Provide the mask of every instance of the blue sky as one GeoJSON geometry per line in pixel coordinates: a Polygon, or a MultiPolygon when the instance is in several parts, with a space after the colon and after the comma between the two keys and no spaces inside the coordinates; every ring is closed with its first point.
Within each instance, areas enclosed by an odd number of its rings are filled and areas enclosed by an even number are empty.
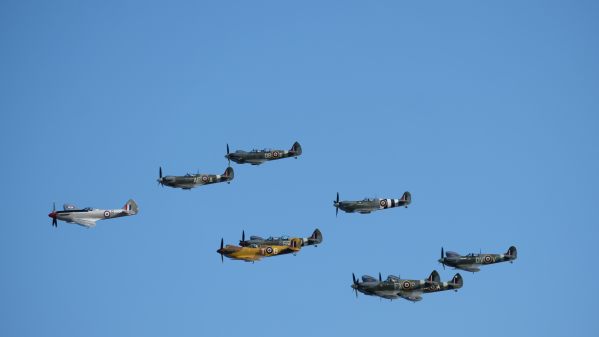
{"type": "Polygon", "coordinates": [[[599,45],[599,5],[593,1],[429,1],[181,2],[130,1],[3,1],[0,5],[0,135],[3,221],[0,227],[0,336],[186,336],[281,332],[289,336],[386,334],[595,336],[599,332],[596,251],[598,209],[599,45]],[[460,252],[503,252],[513,243],[520,252],[516,263],[490,266],[477,274],[463,273],[465,285],[461,291],[427,295],[422,302],[387,301],[361,295],[357,300],[350,289],[351,273],[423,278],[436,268],[445,281],[455,273],[437,264],[441,246],[460,252]],[[157,187],[158,166],[170,175],[198,171],[220,173],[225,169],[225,143],[233,149],[289,148],[296,139],[304,148],[303,157],[253,167],[235,165],[235,181],[186,191],[157,187]],[[324,233],[323,245],[303,249],[300,254],[269,259],[253,264],[227,260],[222,264],[216,251],[221,237],[234,244],[242,234],[308,236],[317,226],[324,233]],[[63,223],[55,230],[47,216],[54,202],[106,208],[119,207],[133,197],[141,207],[138,216],[102,222],[90,230],[63,223]],[[364,215],[342,213],[336,219],[331,202],[338,191],[343,199],[398,197],[408,189],[413,195],[412,207],[364,215]]]}

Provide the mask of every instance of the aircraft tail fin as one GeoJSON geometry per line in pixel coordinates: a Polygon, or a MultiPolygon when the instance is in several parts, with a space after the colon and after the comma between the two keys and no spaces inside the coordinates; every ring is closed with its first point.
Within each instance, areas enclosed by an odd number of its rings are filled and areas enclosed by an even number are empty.
{"type": "Polygon", "coordinates": [[[124,205],[123,209],[128,212],[128,213],[133,215],[138,213],[138,206],[136,202],[132,199],[129,199],[125,205],[124,205]]]}
{"type": "Polygon", "coordinates": [[[431,274],[429,276],[426,281],[429,283],[437,283],[441,282],[439,273],[435,270],[433,270],[431,274]]]}
{"type": "Polygon", "coordinates": [[[517,250],[515,246],[511,246],[505,254],[507,258],[511,260],[515,260],[517,257],[517,250]]]}
{"type": "Polygon", "coordinates": [[[408,203],[406,204],[410,204],[411,202],[411,193],[407,191],[402,195],[402,196],[400,200],[400,201],[404,201],[408,203]]]}
{"type": "Polygon", "coordinates": [[[296,141],[292,146],[292,147],[289,152],[291,156],[296,156],[296,157],[302,154],[302,148],[300,144],[296,141]]]}
{"type": "Polygon", "coordinates": [[[451,289],[458,289],[462,287],[463,285],[463,280],[462,276],[458,273],[456,273],[452,279],[448,284],[451,289]]]}
{"type": "Polygon", "coordinates": [[[234,177],[234,172],[233,168],[229,166],[229,168],[228,166],[222,176],[228,180],[232,180],[234,177]]]}
{"type": "Polygon", "coordinates": [[[311,236],[308,239],[304,240],[305,244],[312,245],[317,245],[321,243],[323,239],[322,233],[321,233],[319,229],[315,229],[311,236]]]}

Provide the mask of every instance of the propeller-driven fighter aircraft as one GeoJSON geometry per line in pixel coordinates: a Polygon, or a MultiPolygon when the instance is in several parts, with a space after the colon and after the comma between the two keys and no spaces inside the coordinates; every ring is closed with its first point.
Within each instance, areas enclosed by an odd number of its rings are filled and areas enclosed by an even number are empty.
{"type": "Polygon", "coordinates": [[[477,254],[473,253],[463,256],[455,252],[448,251],[444,255],[444,250],[442,246],[441,251],[441,257],[438,261],[445,267],[446,265],[454,268],[472,272],[476,272],[480,271],[480,266],[483,265],[498,263],[503,262],[508,262],[512,263],[517,257],[517,250],[515,246],[511,246],[505,254],[483,254],[481,253],[477,254]]]}
{"type": "Polygon", "coordinates": [[[234,179],[234,173],[233,168],[229,166],[222,175],[208,174],[187,174],[184,176],[163,176],[161,166],[159,169],[159,177],[157,180],[160,185],[164,186],[164,185],[175,188],[179,188],[189,190],[192,188],[203,185],[224,182],[230,183],[230,181],[234,179]]]}
{"type": "Polygon", "coordinates": [[[57,220],[65,221],[65,222],[78,224],[87,228],[93,228],[98,220],[102,220],[138,214],[138,207],[134,200],[130,199],[122,209],[107,210],[90,208],[79,209],[75,206],[71,204],[64,204],[63,211],[56,211],[55,204],[53,206],[53,211],[47,215],[52,218],[52,226],[57,227],[57,220]]]}
{"type": "Polygon", "coordinates": [[[257,150],[255,149],[249,152],[240,150],[233,152],[229,152],[229,146],[227,143],[227,153],[225,156],[229,161],[233,161],[239,164],[243,164],[248,163],[252,165],[259,165],[267,161],[275,160],[290,157],[294,157],[296,158],[302,154],[302,150],[301,145],[297,142],[295,142],[290,150],[275,150],[269,149],[257,150]]]}
{"type": "Polygon", "coordinates": [[[447,290],[456,290],[463,286],[463,280],[460,274],[456,274],[450,282],[441,282],[438,272],[434,270],[426,280],[415,280],[401,279],[399,276],[389,275],[387,279],[383,282],[380,272],[378,280],[371,276],[366,275],[362,276],[362,283],[352,273],[353,283],[351,286],[354,290],[357,298],[359,292],[371,296],[376,296],[391,300],[401,298],[414,302],[422,300],[422,294],[447,290]]]}
{"type": "MultiPolygon", "coordinates": [[[[322,236],[319,230],[316,229],[311,238],[288,238],[288,240],[275,239],[269,240],[271,241],[263,240],[259,244],[254,236],[254,243],[244,246],[228,245],[224,246],[224,240],[221,239],[220,249],[216,250],[221,256],[221,261],[223,260],[223,256],[233,259],[242,260],[249,262],[254,262],[259,260],[264,257],[268,257],[287,254],[295,254],[301,250],[301,247],[305,245],[318,244],[322,241],[322,236]],[[268,243],[273,241],[273,244],[268,243]]],[[[244,245],[248,243],[243,236],[241,241],[244,245]]]]}
{"type": "MultiPolygon", "coordinates": [[[[244,247],[249,247],[268,246],[273,245],[282,246],[286,246],[290,245],[291,241],[290,237],[285,235],[278,237],[269,237],[265,239],[261,237],[257,236],[250,236],[250,240],[245,240],[245,233],[246,232],[242,231],[242,238],[239,242],[239,246],[244,247]]],[[[301,246],[315,245],[316,246],[322,242],[323,237],[319,229],[315,229],[313,233],[310,237],[306,238],[301,238],[301,246]]]]}
{"type": "Polygon", "coordinates": [[[363,214],[367,214],[379,210],[390,208],[403,206],[407,208],[411,201],[411,193],[406,191],[400,199],[392,199],[368,198],[358,201],[339,201],[339,193],[337,193],[337,197],[333,204],[336,209],[336,215],[338,215],[339,208],[345,212],[350,213],[357,212],[363,214]]]}

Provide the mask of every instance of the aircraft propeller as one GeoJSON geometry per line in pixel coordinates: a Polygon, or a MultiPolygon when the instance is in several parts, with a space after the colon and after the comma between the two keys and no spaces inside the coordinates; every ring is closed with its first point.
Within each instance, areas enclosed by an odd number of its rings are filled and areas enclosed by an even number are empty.
{"type": "Polygon", "coordinates": [[[222,250],[223,252],[224,241],[222,237],[221,239],[220,248],[218,252],[220,253],[221,259],[221,263],[224,263],[223,253],[222,250]]]}
{"type": "Polygon", "coordinates": [[[55,212],[56,212],[55,206],[55,202],[53,202],[53,209],[51,214],[50,214],[52,218],[52,225],[53,227],[57,227],[57,221],[55,212]]]}
{"type": "Polygon", "coordinates": [[[159,167],[159,179],[157,180],[158,182],[158,184],[161,184],[159,185],[164,186],[162,182],[162,176],[163,178],[162,169],[163,168],[159,167]]]}
{"type": "Polygon", "coordinates": [[[440,259],[442,266],[443,264],[443,268],[445,271],[444,256],[444,250],[442,246],[441,251],[441,259],[440,259]]]}
{"type": "Polygon", "coordinates": [[[355,292],[356,298],[358,297],[358,292],[357,288],[359,284],[359,282],[356,278],[354,273],[352,273],[353,283],[354,286],[355,284],[355,287],[353,287],[355,292]]]}
{"type": "Polygon", "coordinates": [[[242,234],[242,241],[245,241],[245,233],[243,229],[242,234]]]}
{"type": "Polygon", "coordinates": [[[230,151],[228,143],[227,144],[226,146],[227,154],[226,156],[228,160],[228,164],[230,167],[230,156],[229,158],[230,151]]]}
{"type": "Polygon", "coordinates": [[[339,194],[337,191],[336,201],[334,201],[334,204],[336,208],[336,217],[338,216],[339,204],[339,194]]]}

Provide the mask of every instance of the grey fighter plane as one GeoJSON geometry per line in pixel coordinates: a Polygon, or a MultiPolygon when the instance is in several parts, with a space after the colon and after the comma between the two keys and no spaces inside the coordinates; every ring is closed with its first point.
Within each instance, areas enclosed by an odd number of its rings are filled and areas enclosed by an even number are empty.
{"type": "Polygon", "coordinates": [[[336,214],[337,216],[340,209],[348,213],[352,213],[357,212],[363,214],[367,214],[379,210],[390,208],[403,206],[407,208],[411,201],[411,193],[406,191],[400,199],[392,199],[368,198],[358,201],[339,201],[339,193],[337,193],[337,197],[333,204],[336,209],[336,214]]]}
{"type": "Polygon", "coordinates": [[[129,199],[122,209],[115,209],[109,210],[89,208],[78,209],[75,205],[65,203],[62,211],[56,211],[55,203],[53,206],[53,211],[47,215],[52,218],[52,226],[57,227],[57,220],[73,223],[89,228],[95,227],[97,221],[102,220],[138,214],[138,207],[136,203],[133,199],[129,199]]]}
{"type": "Polygon", "coordinates": [[[454,268],[472,272],[476,272],[480,271],[480,266],[502,262],[508,262],[512,263],[517,257],[517,250],[515,246],[511,246],[505,254],[483,254],[481,253],[477,254],[473,253],[463,256],[455,252],[448,251],[444,255],[444,250],[442,246],[441,251],[441,257],[438,261],[445,267],[446,265],[454,268]]]}
{"type": "Polygon", "coordinates": [[[222,175],[208,174],[187,174],[184,176],[163,176],[161,166],[159,169],[159,179],[157,179],[158,183],[163,186],[165,185],[170,187],[190,190],[190,189],[198,186],[222,182],[230,183],[230,181],[234,179],[234,173],[233,168],[229,166],[222,175]]]}
{"type": "Polygon", "coordinates": [[[229,161],[233,161],[239,164],[243,164],[248,163],[252,165],[259,165],[267,161],[275,160],[290,157],[294,157],[296,158],[302,154],[302,146],[297,142],[295,142],[290,150],[277,150],[269,149],[246,151],[238,150],[234,152],[229,152],[229,146],[227,143],[227,153],[225,156],[229,161]]]}
{"type": "MultiPolygon", "coordinates": [[[[244,247],[256,247],[277,245],[280,246],[289,246],[291,243],[291,237],[285,235],[278,237],[269,237],[265,239],[261,237],[257,236],[250,236],[250,240],[245,240],[245,233],[246,232],[242,231],[242,238],[239,242],[239,246],[244,247]]],[[[307,238],[301,238],[301,246],[315,245],[316,246],[322,242],[323,237],[319,229],[315,229],[311,236],[307,238]]]]}
{"type": "Polygon", "coordinates": [[[434,270],[426,280],[415,280],[401,279],[399,276],[389,275],[387,279],[383,282],[380,272],[378,280],[371,276],[366,275],[362,276],[362,283],[352,273],[353,283],[351,286],[354,290],[357,298],[358,292],[371,296],[376,296],[391,300],[401,298],[414,302],[422,300],[422,294],[447,290],[456,290],[463,286],[463,280],[460,274],[456,274],[450,282],[441,282],[440,277],[437,271],[434,270]]]}

